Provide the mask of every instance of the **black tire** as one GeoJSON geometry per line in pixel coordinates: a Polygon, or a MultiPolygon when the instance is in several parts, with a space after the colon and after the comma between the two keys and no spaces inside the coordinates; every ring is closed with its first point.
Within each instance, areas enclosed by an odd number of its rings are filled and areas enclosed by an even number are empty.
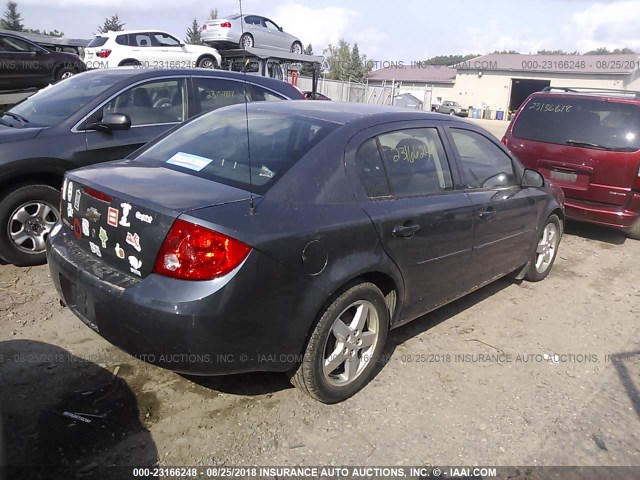
{"type": "Polygon", "coordinates": [[[635,240],[640,240],[640,219],[638,219],[627,233],[628,237],[635,240]]]}
{"type": "Polygon", "coordinates": [[[534,282],[540,281],[546,278],[550,272],[557,256],[558,249],[563,233],[563,224],[557,215],[553,214],[547,220],[540,234],[538,243],[536,245],[529,262],[529,266],[524,278],[529,281],[534,282]],[[550,251],[551,259],[538,266],[539,255],[543,254],[538,252],[538,248],[541,243],[549,225],[555,226],[555,235],[553,239],[554,245],[551,246],[552,250],[550,251]]]}
{"type": "MultiPolygon", "coordinates": [[[[46,263],[46,250],[37,249],[34,240],[27,240],[22,244],[23,250],[11,239],[10,232],[20,232],[19,222],[12,220],[16,211],[22,206],[34,202],[40,202],[52,207],[54,213],[47,215],[47,225],[43,223],[37,227],[42,233],[42,237],[46,239],[55,216],[56,221],[60,218],[58,208],[60,200],[60,192],[51,186],[35,184],[23,186],[7,193],[0,203],[0,256],[9,263],[13,263],[17,266],[27,266],[40,265],[46,263]],[[32,254],[25,251],[32,249],[32,254]]],[[[28,207],[29,212],[33,211],[35,207],[28,207]]]]}
{"type": "Polygon", "coordinates": [[[254,40],[251,34],[247,33],[244,33],[240,38],[239,43],[239,47],[242,49],[250,48],[254,47],[254,40]]]}
{"type": "Polygon", "coordinates": [[[450,110],[449,114],[451,115],[455,115],[455,110],[450,110]]]}
{"type": "Polygon", "coordinates": [[[213,57],[209,56],[204,56],[200,58],[199,58],[196,65],[199,68],[215,69],[216,67],[216,61],[213,57]]]}
{"type": "Polygon", "coordinates": [[[72,76],[76,74],[77,72],[74,68],[70,67],[63,67],[56,70],[54,78],[55,82],[58,82],[64,79],[72,76]]]}
{"type": "Polygon", "coordinates": [[[303,54],[304,52],[304,50],[302,44],[299,42],[294,42],[291,47],[291,53],[303,54]]]}
{"type": "Polygon", "coordinates": [[[348,289],[332,302],[322,314],[310,337],[301,363],[292,374],[291,380],[294,385],[318,401],[329,404],[340,402],[350,397],[359,391],[371,380],[385,345],[389,324],[389,315],[382,292],[373,283],[360,283],[348,289]],[[335,324],[347,318],[357,311],[358,302],[366,304],[372,314],[366,316],[366,323],[361,330],[353,331],[352,343],[341,342],[333,334],[335,324]],[[337,364],[332,374],[325,375],[323,367],[327,350],[332,352],[327,359],[335,352],[340,351],[340,355],[358,362],[354,378],[341,385],[337,385],[331,382],[340,382],[339,375],[347,375],[347,360],[337,364]],[[366,334],[377,334],[375,341],[369,348],[366,354],[357,347],[366,334]],[[345,353],[352,347],[351,354],[343,355],[343,347],[345,353]],[[353,349],[357,350],[354,356],[353,349]]]}
{"type": "Polygon", "coordinates": [[[124,60],[117,66],[140,66],[141,64],[139,61],[135,60],[124,60]]]}

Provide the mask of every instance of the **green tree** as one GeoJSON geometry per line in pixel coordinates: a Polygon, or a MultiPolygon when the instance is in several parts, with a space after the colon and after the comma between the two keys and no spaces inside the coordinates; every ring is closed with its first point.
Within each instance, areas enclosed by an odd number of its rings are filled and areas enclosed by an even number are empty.
{"type": "Polygon", "coordinates": [[[50,31],[35,29],[27,29],[24,31],[31,33],[43,35],[46,35],[54,37],[62,37],[64,36],[64,32],[59,31],[56,29],[50,31]]]}
{"type": "Polygon", "coordinates": [[[186,32],[185,43],[189,44],[198,45],[202,44],[201,30],[198,22],[196,18],[194,18],[190,27],[186,32]]]}
{"type": "MultiPolygon", "coordinates": [[[[300,75],[305,76],[311,77],[313,74],[313,67],[312,65],[308,63],[304,63],[301,69],[300,70],[300,75]]],[[[308,44],[305,48],[303,53],[306,55],[312,55],[314,54],[312,45],[308,44]]]]}
{"type": "Polygon", "coordinates": [[[538,56],[539,55],[579,55],[579,52],[577,51],[568,52],[561,49],[553,50],[547,50],[543,49],[537,51],[538,56]]]}
{"type": "Polygon", "coordinates": [[[24,31],[24,25],[22,22],[22,17],[17,8],[18,6],[16,2],[12,1],[8,1],[7,6],[2,19],[0,19],[0,28],[2,29],[14,31],[24,31]]]}
{"type": "Polygon", "coordinates": [[[349,79],[353,81],[362,82],[366,81],[367,73],[365,69],[365,64],[359,50],[357,43],[355,43],[351,52],[350,59],[348,67],[348,71],[349,79]]]}
{"type": "Polygon", "coordinates": [[[601,47],[594,50],[592,50],[585,53],[585,55],[598,55],[621,54],[635,54],[635,51],[627,47],[623,48],[618,48],[611,51],[605,47],[601,47]]]}
{"type": "Polygon", "coordinates": [[[349,68],[351,64],[351,48],[348,42],[344,39],[340,39],[337,45],[330,44],[325,51],[326,62],[328,69],[327,77],[334,80],[348,81],[350,76],[350,72],[349,68]]]}
{"type": "Polygon", "coordinates": [[[457,64],[478,56],[480,56],[476,54],[469,54],[465,55],[443,55],[432,57],[426,60],[426,65],[451,66],[457,64]]]}
{"type": "Polygon", "coordinates": [[[499,51],[497,50],[492,53],[497,54],[519,54],[520,52],[513,50],[503,50],[499,51]]]}
{"type": "Polygon", "coordinates": [[[98,33],[106,33],[110,31],[120,31],[124,30],[125,23],[121,22],[117,14],[105,19],[105,20],[102,26],[98,27],[98,33]]]}
{"type": "Polygon", "coordinates": [[[212,10],[211,8],[209,15],[208,20],[213,20],[218,19],[218,12],[217,8],[213,8],[212,10]]]}

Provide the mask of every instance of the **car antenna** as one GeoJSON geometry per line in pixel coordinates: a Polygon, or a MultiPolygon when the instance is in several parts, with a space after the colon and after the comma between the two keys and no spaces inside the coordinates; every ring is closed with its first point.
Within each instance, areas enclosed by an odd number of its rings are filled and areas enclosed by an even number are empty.
{"type": "MultiPolygon", "coordinates": [[[[244,78],[244,96],[245,112],[246,124],[248,157],[249,169],[250,197],[250,203],[249,214],[254,216],[256,211],[254,201],[252,177],[252,165],[250,143],[248,108],[247,85],[247,72],[250,61],[247,57],[242,71],[244,78]]],[[[244,21],[242,7],[242,0],[239,0],[241,32],[241,39],[244,34],[244,21]]]]}

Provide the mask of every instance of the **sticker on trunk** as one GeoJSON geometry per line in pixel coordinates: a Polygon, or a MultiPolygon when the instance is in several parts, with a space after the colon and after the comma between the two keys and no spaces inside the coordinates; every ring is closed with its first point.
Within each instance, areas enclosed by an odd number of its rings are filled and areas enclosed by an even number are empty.
{"type": "Polygon", "coordinates": [[[131,272],[139,276],[141,276],[140,268],[142,267],[142,261],[137,258],[137,257],[133,256],[129,256],[128,258],[131,268],[131,272]]]}
{"type": "Polygon", "coordinates": [[[82,228],[80,220],[76,218],[75,217],[73,225],[73,229],[75,237],[79,240],[82,238],[82,228]]]}
{"type": "Polygon", "coordinates": [[[141,252],[140,239],[139,235],[136,233],[132,234],[131,232],[127,232],[126,241],[126,243],[130,245],[139,252],[141,252]]]}
{"type": "Polygon", "coordinates": [[[69,182],[67,186],[67,192],[66,197],[70,203],[72,201],[73,191],[73,182],[69,182]]]}
{"type": "Polygon", "coordinates": [[[122,212],[122,216],[119,223],[122,226],[126,227],[130,227],[130,223],[128,219],[128,216],[132,208],[131,204],[125,203],[121,203],[122,212]]]}
{"type": "Polygon", "coordinates": [[[102,248],[107,248],[107,242],[109,237],[108,236],[106,230],[103,229],[105,228],[100,227],[99,232],[99,236],[97,237],[101,240],[102,246],[102,248]]]}
{"type": "Polygon", "coordinates": [[[74,209],[77,211],[79,211],[81,196],[81,192],[78,188],[75,193],[74,204],[74,209]]]}
{"type": "Polygon", "coordinates": [[[200,171],[211,163],[214,160],[203,157],[196,155],[180,152],[178,152],[165,162],[167,163],[178,166],[192,170],[196,171],[200,171]]]}
{"type": "Polygon", "coordinates": [[[149,215],[141,213],[142,212],[137,211],[135,214],[135,218],[145,223],[150,224],[153,222],[153,217],[149,215]]]}
{"type": "Polygon", "coordinates": [[[124,259],[125,257],[125,253],[124,249],[120,247],[119,243],[116,243],[114,250],[115,249],[116,256],[121,259],[124,259]]]}
{"type": "Polygon", "coordinates": [[[101,251],[99,246],[93,243],[94,242],[89,242],[90,247],[92,252],[93,253],[99,257],[102,257],[101,251]]]}
{"type": "Polygon", "coordinates": [[[73,206],[70,200],[67,204],[67,216],[69,217],[73,217],[74,213],[74,212],[73,206]]]}
{"type": "Polygon", "coordinates": [[[118,227],[119,214],[118,210],[112,207],[108,207],[107,218],[107,224],[113,227],[118,227]]]}
{"type": "Polygon", "coordinates": [[[89,237],[90,235],[89,223],[88,219],[84,218],[82,220],[82,231],[83,235],[89,237]]]}

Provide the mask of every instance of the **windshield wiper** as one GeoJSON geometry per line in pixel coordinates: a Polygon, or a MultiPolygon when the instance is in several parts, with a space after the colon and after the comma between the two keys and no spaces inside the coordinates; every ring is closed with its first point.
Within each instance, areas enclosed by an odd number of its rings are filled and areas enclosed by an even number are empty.
{"type": "Polygon", "coordinates": [[[599,149],[610,151],[629,152],[633,152],[639,149],[632,147],[621,147],[605,146],[588,142],[576,141],[572,140],[568,140],[564,142],[567,145],[583,147],[599,149]]]}
{"type": "Polygon", "coordinates": [[[597,144],[586,142],[571,140],[566,140],[565,143],[566,145],[577,146],[593,148],[606,149],[606,147],[597,144]]]}
{"type": "Polygon", "coordinates": [[[28,124],[29,122],[29,120],[22,116],[18,114],[8,111],[4,112],[3,111],[3,115],[9,116],[17,120],[23,122],[21,123],[28,124]]]}

